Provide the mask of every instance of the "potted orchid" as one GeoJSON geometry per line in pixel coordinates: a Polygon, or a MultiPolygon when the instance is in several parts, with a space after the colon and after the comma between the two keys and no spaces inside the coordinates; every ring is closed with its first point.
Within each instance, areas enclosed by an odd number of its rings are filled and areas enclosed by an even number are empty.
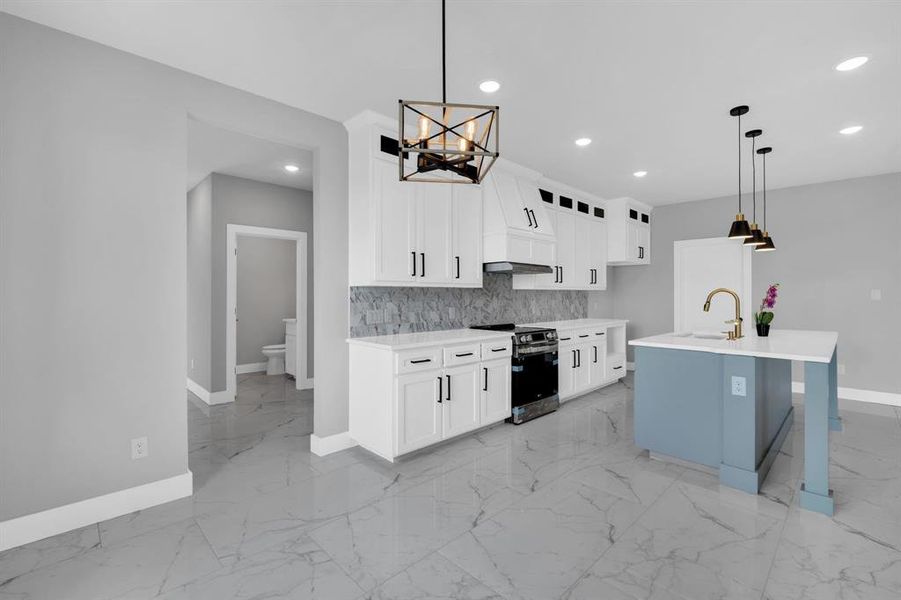
{"type": "Polygon", "coordinates": [[[770,309],[774,308],[778,294],[778,289],[780,284],[776,283],[769,286],[765,296],[762,300],[760,306],[759,311],[754,314],[758,336],[763,337],[768,336],[771,323],[774,317],[774,313],[770,309]]]}

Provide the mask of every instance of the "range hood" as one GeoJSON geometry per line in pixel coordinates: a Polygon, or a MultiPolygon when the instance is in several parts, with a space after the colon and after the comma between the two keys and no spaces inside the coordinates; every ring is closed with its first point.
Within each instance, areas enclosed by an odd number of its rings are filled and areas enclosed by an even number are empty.
{"type": "Polygon", "coordinates": [[[554,271],[549,265],[543,265],[527,263],[503,261],[504,262],[492,262],[484,263],[483,268],[484,272],[489,273],[535,274],[548,274],[554,271]]]}

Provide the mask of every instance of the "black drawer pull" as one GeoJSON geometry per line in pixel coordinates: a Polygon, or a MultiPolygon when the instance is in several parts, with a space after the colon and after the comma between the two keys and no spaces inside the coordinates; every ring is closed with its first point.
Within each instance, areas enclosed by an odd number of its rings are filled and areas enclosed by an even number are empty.
{"type": "Polygon", "coordinates": [[[491,351],[494,352],[500,352],[505,351],[508,349],[505,347],[501,347],[503,348],[492,348],[491,351]]]}
{"type": "Polygon", "coordinates": [[[560,338],[560,341],[567,341],[572,339],[571,337],[568,337],[564,338],[560,338]]]}
{"type": "Polygon", "coordinates": [[[416,360],[410,360],[411,364],[418,364],[427,363],[431,362],[431,359],[418,359],[416,360]]]}
{"type": "Polygon", "coordinates": [[[473,354],[472,352],[469,352],[465,353],[456,353],[455,356],[458,357],[463,357],[472,356],[473,354]]]}
{"type": "Polygon", "coordinates": [[[615,370],[623,369],[622,368],[622,366],[617,366],[612,368],[615,370]]]}
{"type": "Polygon", "coordinates": [[[605,334],[605,332],[596,332],[595,335],[600,336],[606,335],[605,334]]]}
{"type": "Polygon", "coordinates": [[[586,338],[590,336],[587,334],[583,334],[585,335],[580,335],[577,337],[582,338],[586,338]]]}

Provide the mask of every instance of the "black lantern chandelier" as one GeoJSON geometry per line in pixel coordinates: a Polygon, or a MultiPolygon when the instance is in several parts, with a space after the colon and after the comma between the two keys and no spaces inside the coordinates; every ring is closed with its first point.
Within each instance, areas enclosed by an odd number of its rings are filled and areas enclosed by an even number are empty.
{"type": "Polygon", "coordinates": [[[399,100],[399,133],[398,138],[401,142],[398,147],[399,175],[401,181],[422,181],[442,183],[480,183],[498,157],[498,106],[448,103],[446,97],[445,0],[441,4],[442,68],[442,102],[399,100]]]}
{"type": "Polygon", "coordinates": [[[744,105],[734,107],[730,111],[730,115],[734,117],[738,117],[738,211],[729,231],[728,237],[734,239],[746,239],[752,236],[751,230],[742,212],[741,166],[741,116],[749,112],[749,107],[744,105]]]}
{"type": "Polygon", "coordinates": [[[764,147],[756,150],[757,154],[762,155],[763,165],[763,244],[759,245],[755,248],[756,252],[774,251],[776,249],[772,239],[767,230],[767,198],[766,175],[766,155],[772,152],[772,147],[764,147]]]}
{"type": "Polygon", "coordinates": [[[756,138],[763,133],[761,129],[753,129],[745,132],[745,137],[751,139],[752,143],[751,155],[752,161],[752,198],[753,204],[752,221],[750,227],[751,236],[746,238],[743,243],[747,246],[760,246],[764,244],[763,235],[756,221],[756,138]]]}

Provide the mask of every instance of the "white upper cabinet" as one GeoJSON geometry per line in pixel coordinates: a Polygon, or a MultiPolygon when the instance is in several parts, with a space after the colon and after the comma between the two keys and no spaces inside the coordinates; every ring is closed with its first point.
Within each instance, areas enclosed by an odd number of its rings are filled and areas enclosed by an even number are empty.
{"type": "Polygon", "coordinates": [[[397,156],[391,150],[397,139],[397,124],[391,120],[368,111],[345,122],[349,138],[349,285],[359,286],[482,287],[482,193],[479,185],[400,182],[397,156]]]}
{"type": "Polygon", "coordinates": [[[547,221],[554,227],[555,250],[550,265],[553,273],[538,275],[514,275],[514,289],[606,290],[607,239],[606,209],[603,201],[553,181],[544,179],[539,182],[539,200],[543,206],[547,221]]]}
{"type": "Polygon", "coordinates": [[[608,223],[608,262],[612,265],[637,265],[650,264],[650,234],[651,206],[629,198],[619,198],[607,201],[608,223]]]}
{"type": "Polygon", "coordinates": [[[555,233],[552,219],[546,213],[538,188],[538,174],[508,161],[499,160],[482,184],[484,215],[484,262],[516,262],[551,266],[554,256],[555,233]]]}

